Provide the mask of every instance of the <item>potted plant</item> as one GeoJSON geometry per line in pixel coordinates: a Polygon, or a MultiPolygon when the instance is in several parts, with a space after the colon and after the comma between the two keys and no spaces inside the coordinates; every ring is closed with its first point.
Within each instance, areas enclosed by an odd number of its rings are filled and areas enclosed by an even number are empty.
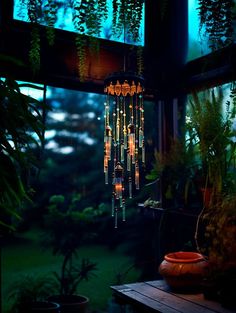
{"type": "Polygon", "coordinates": [[[234,298],[236,275],[236,198],[235,194],[225,195],[215,203],[210,205],[204,212],[201,218],[201,222],[204,226],[204,232],[201,237],[199,247],[204,254],[206,255],[210,265],[208,274],[206,277],[204,284],[204,293],[207,298],[212,298],[217,299],[222,302],[226,306],[235,308],[234,298]]]}
{"type": "Polygon", "coordinates": [[[9,287],[9,296],[8,300],[11,304],[10,313],[22,313],[27,312],[31,313],[35,312],[54,313],[60,313],[60,305],[57,303],[46,301],[45,299],[53,292],[54,288],[51,278],[47,275],[48,276],[44,276],[35,274],[29,274],[21,277],[16,281],[9,287]]]}
{"type": "MultiPolygon", "coordinates": [[[[218,285],[219,277],[226,276],[223,274],[235,267],[236,263],[235,256],[235,234],[236,204],[235,199],[236,181],[234,161],[235,151],[235,146],[233,123],[235,116],[235,103],[224,102],[223,89],[218,89],[208,90],[200,94],[193,92],[189,102],[189,108],[186,126],[187,130],[185,146],[190,146],[193,153],[192,164],[199,176],[195,175],[194,180],[199,183],[198,187],[199,191],[203,188],[210,188],[210,197],[207,204],[203,202],[203,208],[200,212],[197,220],[195,237],[196,241],[196,249],[207,261],[210,266],[205,282],[208,284],[213,282],[218,285]]],[[[202,200],[205,200],[206,190],[202,196],[202,200]]],[[[218,288],[217,292],[220,293],[218,288]]]]}
{"type": "Polygon", "coordinates": [[[195,144],[195,152],[201,167],[203,185],[199,187],[210,187],[211,191],[209,200],[207,204],[203,204],[203,208],[198,217],[195,236],[197,249],[207,257],[210,265],[210,269],[206,278],[206,285],[211,287],[219,297],[223,290],[219,282],[223,277],[227,277],[226,273],[236,268],[235,245],[236,247],[236,192],[236,173],[234,163],[236,145],[234,140],[235,131],[233,125],[235,117],[235,101],[224,103],[223,90],[219,87],[218,90],[209,90],[200,95],[194,92],[190,101],[189,122],[189,137],[195,144]],[[225,113],[222,112],[225,107],[225,113]]]}
{"type": "Polygon", "coordinates": [[[195,156],[198,163],[202,175],[199,188],[203,188],[210,187],[212,192],[211,199],[217,200],[217,197],[226,191],[231,189],[233,181],[232,176],[233,172],[232,171],[233,159],[236,146],[233,137],[234,135],[234,131],[232,127],[235,116],[235,110],[234,103],[231,107],[229,100],[224,104],[224,94],[223,89],[220,87],[215,90],[207,90],[199,94],[197,92],[193,92],[189,100],[189,106],[187,126],[188,132],[188,140],[194,144],[195,148],[195,156]],[[224,107],[225,109],[225,113],[223,113],[224,107]]]}
{"type": "MultiPolygon", "coordinates": [[[[185,141],[185,139],[175,138],[171,143],[169,150],[163,153],[155,152],[155,161],[152,169],[149,174],[146,175],[146,179],[152,181],[154,184],[159,179],[159,188],[163,189],[158,193],[161,193],[159,199],[163,208],[183,209],[190,206],[192,201],[191,197],[194,193],[194,183],[193,178],[196,166],[192,146],[185,141]]],[[[153,199],[149,199],[149,201],[145,204],[147,205],[153,199]]]]}
{"type": "Polygon", "coordinates": [[[89,279],[96,269],[96,263],[92,262],[88,259],[82,259],[79,263],[77,256],[78,249],[84,241],[92,233],[88,231],[92,221],[92,216],[89,209],[79,210],[78,205],[81,196],[75,193],[70,200],[66,201],[65,197],[61,195],[52,195],[49,202],[48,213],[45,218],[46,235],[44,243],[47,247],[52,247],[53,253],[63,256],[60,273],[54,272],[55,278],[57,294],[51,296],[47,299],[50,301],[59,303],[61,307],[61,313],[75,312],[76,309],[80,312],[85,312],[88,306],[89,298],[78,293],[78,286],[81,281],[89,279]]]}

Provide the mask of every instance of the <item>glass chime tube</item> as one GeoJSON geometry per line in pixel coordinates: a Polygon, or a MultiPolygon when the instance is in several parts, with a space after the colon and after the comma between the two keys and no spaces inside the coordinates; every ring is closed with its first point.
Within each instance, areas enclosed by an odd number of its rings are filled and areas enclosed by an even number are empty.
{"type": "Polygon", "coordinates": [[[131,157],[129,151],[129,147],[127,150],[127,171],[130,172],[131,170],[131,157]]]}
{"type": "Polygon", "coordinates": [[[115,211],[115,194],[113,190],[112,197],[112,215],[111,213],[112,217],[114,217],[115,211]]]}
{"type": "Polygon", "coordinates": [[[139,148],[142,148],[143,144],[144,135],[142,127],[140,127],[139,130],[139,148]]]}
{"type": "Polygon", "coordinates": [[[126,210],[125,203],[125,199],[122,199],[122,221],[125,221],[126,219],[126,210]]]}
{"type": "Polygon", "coordinates": [[[139,108],[139,119],[140,123],[138,124],[140,124],[139,129],[139,148],[142,148],[143,147],[144,133],[144,126],[143,111],[142,100],[141,102],[142,98],[141,99],[139,94],[139,103],[140,101],[139,108]]]}
{"type": "Polygon", "coordinates": [[[138,156],[139,150],[139,114],[139,106],[137,94],[135,94],[135,157],[133,161],[133,164],[135,164],[135,185],[136,189],[139,189],[139,168],[138,164],[139,160],[138,156]]]}
{"type": "Polygon", "coordinates": [[[144,133],[144,113],[143,98],[142,94],[139,95],[140,105],[140,131],[139,142],[139,146],[142,150],[142,163],[145,163],[145,150],[144,133]]]}
{"type": "Polygon", "coordinates": [[[110,126],[108,125],[107,124],[105,131],[105,136],[104,140],[105,144],[105,155],[108,160],[111,160],[111,153],[112,137],[112,131],[110,126]]]}
{"type": "Polygon", "coordinates": [[[119,145],[120,139],[120,112],[119,101],[119,97],[117,97],[116,102],[116,125],[115,123],[116,129],[116,140],[118,145],[119,145]]]}
{"type": "Polygon", "coordinates": [[[111,160],[111,154],[112,136],[112,131],[110,126],[109,125],[110,121],[109,120],[109,97],[108,95],[107,100],[104,104],[105,106],[105,113],[104,117],[105,123],[104,142],[104,166],[105,180],[105,184],[108,184],[108,161],[111,160]]]}
{"type": "Polygon", "coordinates": [[[115,198],[118,199],[122,199],[123,187],[123,169],[120,163],[118,162],[115,168],[114,184],[115,194],[115,198]]]}
{"type": "Polygon", "coordinates": [[[124,97],[123,102],[123,128],[124,144],[124,148],[126,151],[127,147],[127,135],[126,120],[126,100],[124,97]]]}
{"type": "Polygon", "coordinates": [[[135,186],[138,191],[139,188],[139,167],[138,160],[135,165],[135,186]]]}
{"type": "Polygon", "coordinates": [[[120,100],[119,111],[120,127],[120,160],[123,165],[125,160],[124,153],[124,139],[123,122],[124,122],[123,119],[123,96],[121,96],[119,100],[120,100]]]}
{"type": "Polygon", "coordinates": [[[132,179],[130,175],[129,178],[129,198],[132,199],[132,179]]]}
{"type": "Polygon", "coordinates": [[[129,153],[131,158],[132,164],[135,157],[135,128],[134,124],[129,124],[128,127],[128,141],[129,153]]]}
{"type": "Polygon", "coordinates": [[[114,198],[113,200],[115,220],[115,228],[117,228],[117,223],[119,207],[121,207],[123,210],[123,202],[122,204],[123,196],[123,169],[120,163],[118,162],[115,168],[114,175],[114,179],[113,183],[114,187],[114,198]]]}
{"type": "Polygon", "coordinates": [[[115,226],[113,227],[117,228],[118,226],[118,210],[119,209],[115,208],[115,226]]]}

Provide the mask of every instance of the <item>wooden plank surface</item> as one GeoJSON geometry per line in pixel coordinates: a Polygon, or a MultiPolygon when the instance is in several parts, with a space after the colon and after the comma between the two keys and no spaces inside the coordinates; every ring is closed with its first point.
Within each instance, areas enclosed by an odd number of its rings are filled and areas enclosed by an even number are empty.
{"type": "Polygon", "coordinates": [[[174,313],[178,313],[182,312],[178,310],[173,308],[152,298],[134,290],[128,288],[125,290],[124,288],[122,291],[123,294],[130,299],[131,299],[137,303],[140,303],[156,312],[174,313]]]}
{"type": "Polygon", "coordinates": [[[233,311],[223,308],[219,303],[211,301],[205,300],[202,294],[178,294],[171,292],[163,280],[158,281],[152,281],[135,283],[123,285],[115,286],[110,286],[116,296],[120,296],[121,297],[131,304],[134,302],[143,306],[150,309],[155,312],[172,313],[211,313],[215,312],[220,313],[233,313],[233,311]]]}
{"type": "Polygon", "coordinates": [[[221,306],[222,305],[218,302],[205,299],[203,294],[202,293],[198,294],[190,294],[174,293],[171,291],[165,282],[166,281],[161,280],[157,280],[155,281],[150,281],[146,282],[146,283],[151,285],[162,290],[167,291],[172,294],[179,297],[202,306],[206,308],[208,308],[214,311],[214,312],[223,313],[233,313],[233,311],[225,308],[221,306]]]}

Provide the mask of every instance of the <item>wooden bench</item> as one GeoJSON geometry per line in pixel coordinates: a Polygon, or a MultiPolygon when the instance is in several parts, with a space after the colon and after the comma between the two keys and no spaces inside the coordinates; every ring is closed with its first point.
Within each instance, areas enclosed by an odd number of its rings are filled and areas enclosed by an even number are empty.
{"type": "Polygon", "coordinates": [[[203,294],[183,294],[171,292],[166,283],[162,280],[157,280],[155,281],[151,281],[134,283],[121,285],[111,286],[113,293],[113,295],[118,303],[120,303],[123,307],[127,305],[132,307],[133,312],[144,312],[175,313],[216,313],[235,313],[236,311],[223,308],[220,303],[204,299],[203,294]]]}

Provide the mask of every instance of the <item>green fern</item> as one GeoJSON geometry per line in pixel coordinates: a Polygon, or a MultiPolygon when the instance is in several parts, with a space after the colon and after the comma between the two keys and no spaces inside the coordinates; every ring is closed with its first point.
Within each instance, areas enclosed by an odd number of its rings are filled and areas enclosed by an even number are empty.
{"type": "Polygon", "coordinates": [[[13,80],[10,79],[0,80],[0,170],[0,232],[1,234],[7,231],[14,229],[14,221],[20,220],[22,206],[26,201],[30,201],[30,190],[24,183],[25,173],[29,173],[31,166],[38,166],[37,161],[32,152],[32,145],[40,147],[43,141],[44,127],[42,114],[39,109],[43,107],[41,103],[21,93],[19,84],[13,80]],[[34,138],[33,133],[37,134],[39,141],[34,138]]]}

